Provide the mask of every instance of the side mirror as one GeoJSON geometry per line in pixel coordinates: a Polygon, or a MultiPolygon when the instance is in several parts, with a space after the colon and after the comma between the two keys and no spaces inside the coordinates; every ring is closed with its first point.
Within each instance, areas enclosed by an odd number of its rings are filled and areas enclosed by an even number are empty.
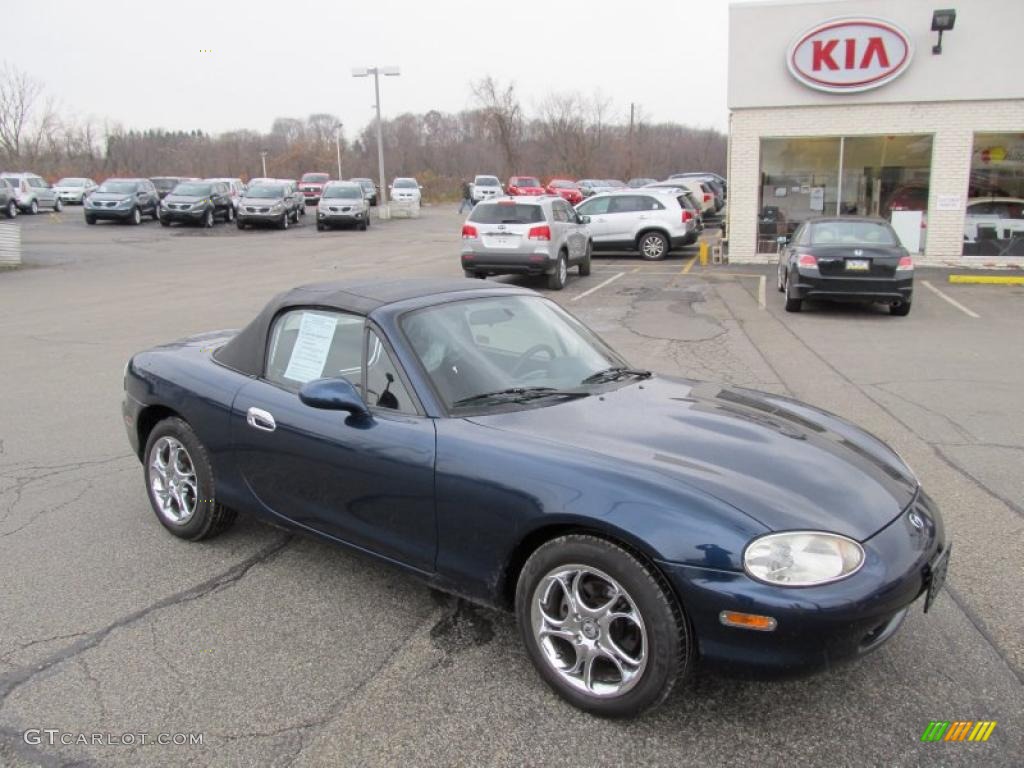
{"type": "Polygon", "coordinates": [[[591,217],[588,215],[582,215],[578,218],[580,219],[580,223],[585,224],[589,224],[591,221],[591,217]]]}
{"type": "Polygon", "coordinates": [[[369,409],[355,388],[346,378],[326,378],[309,381],[300,389],[299,394],[300,401],[311,407],[319,409],[345,411],[357,417],[369,417],[369,409]]]}
{"type": "Polygon", "coordinates": [[[777,242],[780,246],[789,244],[790,239],[788,236],[783,235],[777,237],[777,242]]]}

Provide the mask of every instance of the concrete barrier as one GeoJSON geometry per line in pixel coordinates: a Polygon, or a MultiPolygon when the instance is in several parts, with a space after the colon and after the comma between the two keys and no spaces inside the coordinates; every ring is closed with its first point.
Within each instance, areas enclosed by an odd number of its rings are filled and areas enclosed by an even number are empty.
{"type": "Polygon", "coordinates": [[[0,222],[0,267],[12,267],[21,265],[22,261],[21,248],[21,238],[20,225],[12,221],[7,222],[0,222]]]}

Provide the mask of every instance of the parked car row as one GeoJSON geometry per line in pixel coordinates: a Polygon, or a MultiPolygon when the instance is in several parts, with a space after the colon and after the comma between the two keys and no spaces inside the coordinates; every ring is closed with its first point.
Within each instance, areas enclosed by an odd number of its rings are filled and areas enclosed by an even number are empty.
{"type": "Polygon", "coordinates": [[[582,277],[590,273],[592,253],[596,250],[633,250],[649,261],[662,259],[673,249],[694,243],[702,228],[700,214],[696,209],[687,190],[672,186],[617,190],[593,195],[572,207],[563,195],[537,194],[505,196],[482,200],[474,206],[462,228],[461,265],[467,277],[481,278],[503,274],[545,275],[549,289],[560,290],[566,285],[569,267],[577,266],[582,277]]]}

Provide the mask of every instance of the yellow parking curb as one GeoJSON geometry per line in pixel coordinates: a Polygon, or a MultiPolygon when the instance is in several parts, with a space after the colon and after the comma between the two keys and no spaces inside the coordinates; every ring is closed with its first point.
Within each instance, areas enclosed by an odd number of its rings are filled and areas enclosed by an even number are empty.
{"type": "Polygon", "coordinates": [[[970,284],[988,284],[1011,285],[1024,285],[1024,276],[973,275],[963,274],[951,274],[948,278],[949,283],[970,284]]]}

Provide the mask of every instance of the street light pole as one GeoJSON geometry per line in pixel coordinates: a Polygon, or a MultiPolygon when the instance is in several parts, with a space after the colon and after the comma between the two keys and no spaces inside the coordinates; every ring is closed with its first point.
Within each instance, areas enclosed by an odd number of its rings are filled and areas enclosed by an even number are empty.
{"type": "Polygon", "coordinates": [[[342,177],[341,154],[340,147],[340,137],[343,124],[339,122],[336,127],[336,146],[337,156],[338,176],[338,180],[341,181],[342,177]]]}
{"type": "Polygon", "coordinates": [[[397,66],[376,66],[364,68],[354,68],[351,73],[355,77],[365,77],[372,74],[374,79],[376,118],[377,125],[376,127],[378,155],[379,186],[379,198],[378,215],[382,218],[387,218],[389,214],[387,205],[386,180],[384,166],[382,127],[380,100],[379,75],[397,76],[401,73],[397,66]]]}
{"type": "Polygon", "coordinates": [[[260,153],[262,163],[263,177],[265,178],[267,177],[266,162],[266,158],[268,153],[266,150],[262,150],[260,153]]]}

